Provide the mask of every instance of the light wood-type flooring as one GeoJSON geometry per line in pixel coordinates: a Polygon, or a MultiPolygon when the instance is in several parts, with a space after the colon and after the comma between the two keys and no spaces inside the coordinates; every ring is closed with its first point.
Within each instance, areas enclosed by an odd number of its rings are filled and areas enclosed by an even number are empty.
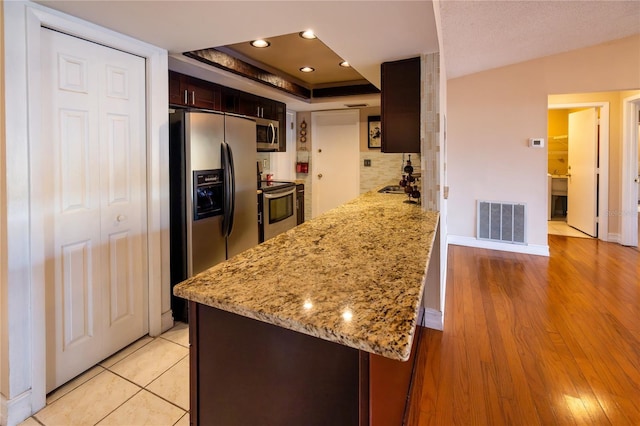
{"type": "Polygon", "coordinates": [[[456,246],[449,246],[449,255],[444,332],[425,329],[420,340],[418,365],[409,414],[409,425],[455,425],[640,425],[640,252],[636,249],[590,239],[549,235],[550,258],[456,246]]]}

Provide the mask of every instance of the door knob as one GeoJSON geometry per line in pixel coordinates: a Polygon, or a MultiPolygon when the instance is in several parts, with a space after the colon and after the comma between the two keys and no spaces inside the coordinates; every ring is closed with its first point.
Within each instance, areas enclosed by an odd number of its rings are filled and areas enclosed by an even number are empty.
{"type": "Polygon", "coordinates": [[[318,174],[317,176],[320,180],[323,176],[322,174],[318,174]]]}
{"type": "Polygon", "coordinates": [[[640,178],[636,178],[634,181],[637,183],[640,183],[640,178]]]}

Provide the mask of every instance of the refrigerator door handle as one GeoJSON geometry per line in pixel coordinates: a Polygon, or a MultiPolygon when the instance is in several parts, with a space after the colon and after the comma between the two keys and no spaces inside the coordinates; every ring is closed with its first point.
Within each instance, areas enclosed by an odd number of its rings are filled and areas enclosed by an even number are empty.
{"type": "Polygon", "coordinates": [[[221,147],[222,153],[222,158],[224,173],[224,212],[222,224],[222,232],[224,237],[228,237],[231,233],[233,229],[233,223],[235,207],[235,178],[233,157],[231,148],[228,143],[223,142],[221,147]]]}

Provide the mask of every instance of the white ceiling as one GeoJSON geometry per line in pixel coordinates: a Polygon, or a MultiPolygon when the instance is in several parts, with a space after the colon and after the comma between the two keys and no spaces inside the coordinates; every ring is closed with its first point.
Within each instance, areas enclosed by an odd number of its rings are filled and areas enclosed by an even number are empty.
{"type": "MultiPolygon", "coordinates": [[[[344,107],[345,100],[310,105],[225,72],[216,71],[181,56],[182,52],[232,44],[248,40],[298,32],[307,29],[313,29],[321,40],[339,56],[349,61],[362,76],[379,87],[380,63],[440,51],[432,1],[311,1],[159,1],[43,0],[37,2],[166,49],[171,53],[170,68],[182,71],[189,71],[201,77],[285,101],[290,108],[298,111],[344,107]]],[[[444,57],[448,77],[453,78],[480,71],[605,42],[640,32],[640,1],[599,0],[579,1],[569,0],[535,1],[521,0],[496,1],[480,0],[435,0],[437,13],[440,17],[444,57]]],[[[349,99],[348,104],[365,101],[371,105],[379,105],[378,95],[349,99]]]]}
{"type": "Polygon", "coordinates": [[[477,0],[457,1],[445,0],[439,2],[443,38],[443,48],[448,78],[453,78],[489,69],[594,45],[640,33],[640,0],[625,1],[615,0],[597,0],[579,1],[573,0],[497,1],[477,0]]]}

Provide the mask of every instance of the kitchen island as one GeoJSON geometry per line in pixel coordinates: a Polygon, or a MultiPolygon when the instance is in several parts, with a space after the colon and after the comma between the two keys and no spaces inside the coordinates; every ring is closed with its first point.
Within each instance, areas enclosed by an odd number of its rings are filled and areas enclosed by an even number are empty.
{"type": "Polygon", "coordinates": [[[407,203],[407,196],[369,192],[355,199],[208,270],[176,286],[173,293],[190,301],[191,419],[194,424],[354,424],[401,424],[410,384],[414,343],[426,276],[439,218],[437,212],[424,212],[419,205],[407,203]]]}

